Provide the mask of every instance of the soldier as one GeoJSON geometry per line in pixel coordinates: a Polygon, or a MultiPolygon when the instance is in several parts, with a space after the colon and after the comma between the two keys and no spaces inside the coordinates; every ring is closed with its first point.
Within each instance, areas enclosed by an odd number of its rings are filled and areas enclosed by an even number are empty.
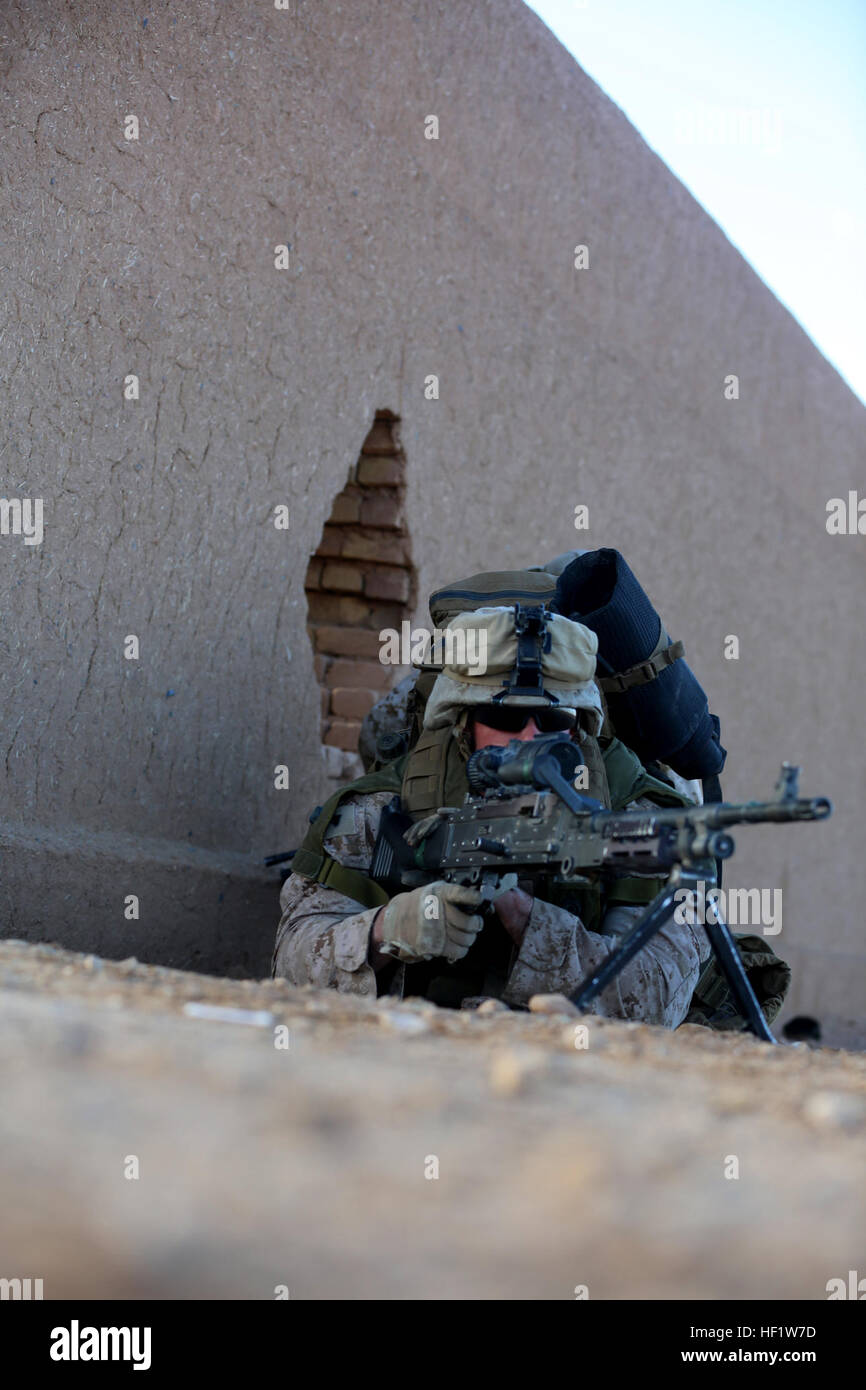
{"type": "MultiPolygon", "coordinates": [[[[312,826],[280,895],[282,912],[274,949],[273,973],[294,982],[373,997],[385,993],[421,995],[443,1005],[470,1007],[491,996],[523,1009],[535,993],[573,993],[585,976],[608,956],[657,890],[657,880],[629,880],[602,902],[598,890],[566,890],[544,883],[505,881],[492,918],[482,923],[479,890],[443,881],[388,897],[368,876],[381,811],[399,789],[402,807],[417,821],[443,804],[455,804],[466,790],[465,763],[474,749],[564,729],[578,742],[590,777],[588,793],[616,807],[701,800],[693,785],[651,776],[621,743],[606,763],[598,753],[605,712],[595,676],[598,639],[590,629],[562,615],[549,615],[537,691],[527,694],[520,677],[514,607],[483,608],[458,615],[450,625],[483,626],[487,652],[486,671],[481,675],[456,661],[437,673],[424,708],[420,733],[408,755],[347,787],[331,799],[312,826]],[[607,777],[616,768],[617,787],[607,777]]],[[[676,1027],[685,1019],[710,946],[703,928],[670,921],[591,1004],[595,1013],[676,1027]]]]}

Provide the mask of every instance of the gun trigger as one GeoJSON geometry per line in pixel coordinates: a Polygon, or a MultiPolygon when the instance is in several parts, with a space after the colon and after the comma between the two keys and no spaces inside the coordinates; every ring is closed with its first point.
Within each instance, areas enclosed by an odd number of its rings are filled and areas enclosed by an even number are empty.
{"type": "Polygon", "coordinates": [[[480,901],[492,905],[495,899],[500,894],[499,879],[499,874],[486,873],[482,876],[480,885],[482,897],[480,901]]]}
{"type": "Polygon", "coordinates": [[[501,876],[495,873],[489,873],[482,876],[481,884],[483,896],[482,901],[489,902],[492,906],[500,896],[516,887],[518,882],[517,875],[512,872],[501,876]]]}

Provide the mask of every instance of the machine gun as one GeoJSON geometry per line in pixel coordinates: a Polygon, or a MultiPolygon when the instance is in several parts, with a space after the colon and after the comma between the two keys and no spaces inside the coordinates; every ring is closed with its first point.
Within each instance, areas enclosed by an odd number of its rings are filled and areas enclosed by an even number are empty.
{"type": "MultiPolygon", "coordinates": [[[[440,879],[480,887],[488,912],[506,873],[529,878],[543,876],[563,885],[585,885],[600,877],[603,883],[619,876],[667,876],[667,882],[623,940],[595,972],[583,980],[571,999],[581,1010],[606,987],[672,916],[678,890],[696,891],[699,882],[715,883],[715,861],[730,858],[736,846],[728,830],[733,825],[826,819],[833,810],[827,798],[798,798],[799,768],[784,762],[773,798],[765,802],[711,803],[700,806],[611,811],[574,788],[575,775],[581,762],[580,747],[564,732],[477,750],[466,763],[470,790],[462,806],[441,808],[436,815],[414,826],[399,808],[399,797],[384,809],[369,873],[392,895],[440,879]]],[[[752,1032],[767,1042],[775,1042],[754,994],[729,929],[715,900],[707,902],[706,933],[735,999],[752,1032]]]]}

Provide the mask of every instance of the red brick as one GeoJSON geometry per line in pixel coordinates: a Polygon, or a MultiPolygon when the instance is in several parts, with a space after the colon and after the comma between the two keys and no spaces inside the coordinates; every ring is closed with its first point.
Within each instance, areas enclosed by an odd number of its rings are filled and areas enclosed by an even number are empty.
{"type": "Polygon", "coordinates": [[[388,421],[376,419],[362,446],[362,454],[369,455],[390,455],[396,453],[396,447],[393,436],[391,425],[388,421]]]}
{"type": "Polygon", "coordinates": [[[321,626],[314,629],[315,646],[318,651],[338,656],[377,659],[381,644],[377,632],[354,627],[321,626]]]}
{"type": "Polygon", "coordinates": [[[380,691],[390,686],[393,668],[377,662],[353,661],[336,659],[329,668],[326,679],[329,686],[333,689],[342,687],[371,689],[380,691]]]}
{"type": "Polygon", "coordinates": [[[322,537],[315,553],[316,557],[323,557],[328,558],[340,556],[343,536],[339,528],[326,525],[323,529],[322,537]]]}
{"type": "Polygon", "coordinates": [[[330,701],[331,693],[327,688],[322,688],[320,692],[321,702],[321,716],[323,720],[327,718],[330,713],[330,701]]]}
{"type": "Polygon", "coordinates": [[[380,697],[381,692],[367,689],[336,688],[331,691],[331,709],[336,716],[348,718],[362,720],[368,712],[380,697]]]}
{"type": "Polygon", "coordinates": [[[377,632],[387,628],[399,630],[401,621],[406,617],[405,605],[376,599],[374,606],[370,610],[370,616],[362,625],[377,632]]]}
{"type": "Polygon", "coordinates": [[[321,579],[321,587],[326,590],[331,590],[347,593],[360,593],[363,588],[363,576],[355,566],[329,563],[323,567],[321,579]]]}
{"type": "Polygon", "coordinates": [[[357,473],[358,482],[365,486],[399,486],[404,480],[403,460],[398,456],[364,455],[359,461],[357,473]]]}
{"type": "Polygon", "coordinates": [[[323,740],[325,744],[356,752],[360,731],[360,722],[352,722],[335,720],[331,725],[323,740]]]}
{"type": "Polygon", "coordinates": [[[356,528],[344,529],[341,547],[341,558],[354,560],[379,559],[387,552],[388,541],[393,538],[392,533],[388,531],[383,531],[372,533],[363,532],[356,528]]]}
{"type": "Polygon", "coordinates": [[[329,658],[317,653],[314,657],[314,668],[317,679],[321,682],[324,678],[329,662],[329,658]]]}
{"type": "MultiPolygon", "coordinates": [[[[310,622],[332,625],[372,627],[377,623],[378,615],[371,605],[351,596],[332,593],[327,594],[317,591],[310,591],[307,596],[310,622]]],[[[393,626],[393,622],[384,623],[378,622],[377,631],[383,626],[393,626]]]]}
{"type": "Polygon", "coordinates": [[[362,500],[361,518],[362,524],[390,529],[401,529],[403,525],[402,507],[398,495],[390,490],[368,495],[362,500]]]}
{"type": "Polygon", "coordinates": [[[350,524],[358,521],[360,516],[361,493],[351,493],[343,491],[335,500],[329,520],[330,524],[350,524]]]}
{"type": "Polygon", "coordinates": [[[372,598],[390,600],[404,604],[409,598],[409,576],[404,570],[397,568],[383,568],[367,572],[364,581],[364,593],[372,598]]]}
{"type": "Polygon", "coordinates": [[[306,589],[315,589],[319,588],[320,584],[323,562],[314,558],[309,563],[304,583],[306,589]]]}
{"type": "Polygon", "coordinates": [[[363,532],[352,530],[345,533],[341,550],[341,558],[347,559],[381,561],[393,564],[402,564],[408,561],[408,539],[385,530],[363,532]]]}

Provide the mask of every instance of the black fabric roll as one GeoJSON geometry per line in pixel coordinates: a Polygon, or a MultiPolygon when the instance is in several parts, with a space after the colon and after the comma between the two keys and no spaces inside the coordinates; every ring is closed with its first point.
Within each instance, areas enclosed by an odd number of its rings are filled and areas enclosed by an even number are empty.
{"type": "MultiPolygon", "coordinates": [[[[719,741],[719,720],[709,713],[707,696],[683,658],[664,669],[654,680],[620,693],[606,693],[610,718],[618,737],[644,761],[660,760],[688,779],[720,774],[727,756],[719,741]]],[[[581,555],[565,568],[558,581],[554,610],[592,629],[599,639],[598,668],[601,677],[622,672],[650,657],[662,634],[661,620],[624,558],[614,549],[601,549],[581,555]]]]}
{"type": "Polygon", "coordinates": [[[598,549],[579,557],[566,568],[557,583],[556,610],[594,630],[599,638],[599,653],[608,669],[603,675],[624,670],[649,656],[657,643],[661,632],[661,620],[622,555],[614,549],[598,549]]]}

